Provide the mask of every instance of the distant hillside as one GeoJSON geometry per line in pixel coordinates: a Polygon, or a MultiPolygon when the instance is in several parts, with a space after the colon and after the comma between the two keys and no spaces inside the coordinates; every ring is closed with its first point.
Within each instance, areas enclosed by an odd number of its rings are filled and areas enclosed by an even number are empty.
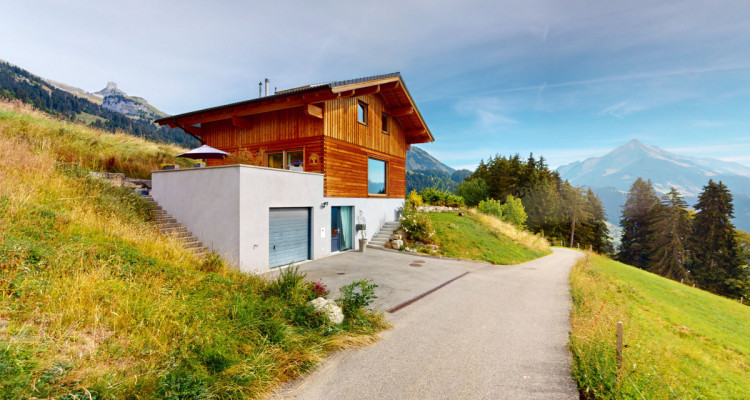
{"type": "Polygon", "coordinates": [[[440,171],[452,174],[455,170],[439,161],[430,154],[416,146],[412,146],[411,150],[407,151],[406,168],[410,171],[440,171]]]}
{"type": "Polygon", "coordinates": [[[652,146],[644,145],[636,139],[601,157],[596,157],[562,166],[557,169],[563,179],[569,180],[572,184],[588,186],[595,190],[602,200],[610,222],[618,225],[621,212],[621,208],[625,201],[627,192],[634,181],[639,177],[652,180],[656,190],[661,193],[666,193],[671,187],[675,187],[685,196],[685,200],[692,206],[696,203],[698,195],[710,179],[721,181],[727,185],[734,197],[735,215],[734,222],[738,228],[746,231],[750,230],[750,168],[740,164],[705,158],[688,157],[674,154],[652,146]]]}
{"type": "Polygon", "coordinates": [[[92,126],[113,132],[119,130],[140,137],[162,142],[180,144],[190,148],[198,144],[196,140],[179,129],[158,126],[153,123],[154,119],[166,115],[140,98],[129,96],[117,88],[112,82],[103,91],[92,93],[57,82],[48,81],[12,64],[0,60],[0,97],[8,99],[17,99],[32,105],[45,112],[71,120],[82,122],[92,126]]]}
{"type": "Polygon", "coordinates": [[[427,152],[413,145],[407,153],[406,167],[407,171],[406,179],[407,193],[413,190],[420,192],[426,188],[433,188],[449,192],[453,192],[459,183],[460,183],[473,172],[464,169],[460,170],[456,170],[444,164],[431,155],[427,152]]]}

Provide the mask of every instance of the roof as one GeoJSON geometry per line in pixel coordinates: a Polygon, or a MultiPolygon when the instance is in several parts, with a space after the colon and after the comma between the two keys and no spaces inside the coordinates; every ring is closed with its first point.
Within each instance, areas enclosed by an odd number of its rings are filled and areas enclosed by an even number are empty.
{"type": "Polygon", "coordinates": [[[295,88],[275,92],[275,94],[175,115],[154,120],[161,125],[168,125],[185,129],[184,125],[192,126],[199,123],[229,118],[232,111],[247,110],[253,108],[260,110],[264,104],[271,111],[276,109],[267,105],[279,102],[287,102],[289,107],[293,107],[297,103],[289,103],[287,98],[303,96],[314,93],[318,95],[307,101],[311,103],[329,100],[342,96],[358,96],[357,92],[368,88],[385,84],[390,84],[389,89],[403,88],[403,95],[384,95],[385,101],[395,107],[409,107],[412,111],[400,116],[394,116],[411,132],[423,131],[419,135],[415,135],[410,142],[415,143],[433,142],[433,138],[417,107],[404,83],[400,73],[392,73],[332,82],[307,85],[295,88]],[[394,85],[394,81],[399,83],[394,85]]]}

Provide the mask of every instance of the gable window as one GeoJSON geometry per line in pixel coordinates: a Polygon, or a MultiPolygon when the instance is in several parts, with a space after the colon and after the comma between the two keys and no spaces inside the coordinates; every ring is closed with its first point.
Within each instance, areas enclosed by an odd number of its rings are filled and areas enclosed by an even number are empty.
{"type": "Polygon", "coordinates": [[[375,195],[383,195],[387,194],[387,162],[372,158],[368,158],[368,194],[375,195]]]}
{"type": "Polygon", "coordinates": [[[357,106],[357,118],[358,122],[367,125],[368,107],[367,103],[366,103],[362,101],[358,101],[357,106]]]}
{"type": "Polygon", "coordinates": [[[382,133],[386,134],[390,134],[389,127],[389,118],[388,114],[384,113],[382,115],[382,133]]]}

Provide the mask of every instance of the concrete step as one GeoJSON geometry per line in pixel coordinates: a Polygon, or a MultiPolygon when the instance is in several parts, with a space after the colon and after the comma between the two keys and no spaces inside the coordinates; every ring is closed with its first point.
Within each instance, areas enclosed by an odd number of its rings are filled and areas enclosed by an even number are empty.
{"type": "Polygon", "coordinates": [[[183,242],[183,248],[185,249],[204,248],[201,242],[197,241],[193,241],[195,242],[186,242],[188,243],[183,242]]]}
{"type": "Polygon", "coordinates": [[[172,223],[176,223],[177,221],[176,219],[168,215],[164,216],[154,217],[154,222],[158,224],[172,223]]]}
{"type": "Polygon", "coordinates": [[[383,246],[370,243],[368,243],[366,247],[368,248],[379,249],[384,249],[385,247],[383,246]]]}
{"type": "Polygon", "coordinates": [[[164,234],[177,233],[188,232],[186,227],[182,226],[178,226],[180,227],[164,228],[160,228],[159,231],[164,234]]]}
{"type": "Polygon", "coordinates": [[[192,237],[192,233],[189,232],[185,229],[184,231],[180,231],[172,235],[176,238],[186,240],[192,237]]]}
{"type": "Polygon", "coordinates": [[[174,222],[158,223],[157,221],[157,225],[160,229],[173,228],[181,227],[182,226],[180,223],[174,222]]]}

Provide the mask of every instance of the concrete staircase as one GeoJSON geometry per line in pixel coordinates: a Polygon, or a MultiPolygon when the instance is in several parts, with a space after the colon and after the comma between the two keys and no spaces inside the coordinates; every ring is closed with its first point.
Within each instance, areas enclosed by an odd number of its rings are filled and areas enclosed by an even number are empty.
{"type": "Polygon", "coordinates": [[[180,241],[183,247],[187,250],[192,252],[198,256],[203,256],[208,253],[208,249],[185,227],[169,214],[149,195],[142,195],[143,198],[152,205],[152,213],[154,218],[154,222],[162,235],[171,235],[180,241]]]}
{"type": "Polygon", "coordinates": [[[389,241],[391,236],[396,228],[400,225],[398,221],[393,221],[391,222],[387,222],[383,225],[378,233],[368,242],[367,247],[370,248],[380,249],[384,249],[384,245],[389,241]]]}

